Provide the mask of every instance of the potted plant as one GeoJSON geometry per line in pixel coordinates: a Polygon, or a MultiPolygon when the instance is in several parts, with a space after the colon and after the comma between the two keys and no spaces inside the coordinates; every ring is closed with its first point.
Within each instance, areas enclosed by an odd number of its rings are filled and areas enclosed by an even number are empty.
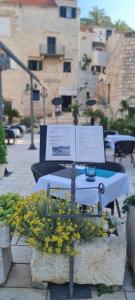
{"type": "Polygon", "coordinates": [[[127,231],[127,252],[129,263],[133,271],[135,272],[135,195],[133,195],[125,199],[123,206],[123,211],[124,213],[127,212],[126,233],[127,231]]]}
{"type": "Polygon", "coordinates": [[[17,229],[19,233],[27,237],[28,242],[33,246],[33,253],[31,261],[32,282],[34,286],[46,281],[57,283],[64,283],[69,281],[69,256],[75,255],[74,282],[80,284],[96,284],[103,283],[107,285],[122,285],[125,271],[126,249],[126,242],[125,233],[123,229],[123,225],[116,226],[116,220],[110,220],[106,215],[101,218],[94,218],[81,219],[77,218],[78,210],[76,207],[74,212],[76,216],[73,223],[72,216],[70,219],[71,209],[71,205],[69,200],[49,199],[44,191],[37,193],[29,196],[20,201],[16,206],[16,210],[12,217],[13,224],[17,229]],[[73,241],[76,244],[73,252],[72,245],[73,241]],[[63,217],[68,214],[70,218],[65,218],[63,217]]]}
{"type": "Polygon", "coordinates": [[[7,157],[7,149],[5,141],[5,136],[4,129],[1,121],[0,124],[0,178],[1,180],[4,176],[5,169],[5,165],[7,161],[6,159],[7,157]]]}
{"type": "Polygon", "coordinates": [[[11,228],[14,229],[12,228],[14,227],[10,227],[10,218],[14,211],[16,203],[19,201],[20,197],[18,194],[11,193],[7,193],[7,194],[0,196],[0,286],[4,284],[7,278],[11,265],[12,260],[11,247],[11,228]]]}
{"type": "Polygon", "coordinates": [[[72,114],[73,119],[73,123],[74,125],[78,125],[78,123],[80,115],[79,111],[81,106],[81,104],[79,104],[78,100],[74,100],[76,101],[70,106],[72,114]]]}

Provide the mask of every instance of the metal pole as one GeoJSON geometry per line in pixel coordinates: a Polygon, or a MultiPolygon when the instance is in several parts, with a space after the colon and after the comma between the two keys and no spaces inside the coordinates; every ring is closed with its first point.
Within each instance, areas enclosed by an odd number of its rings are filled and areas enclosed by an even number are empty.
{"type": "Polygon", "coordinates": [[[30,79],[30,111],[31,127],[31,143],[28,149],[31,150],[36,150],[36,148],[34,144],[34,118],[33,103],[33,77],[31,74],[30,79]]]}
{"type": "Polygon", "coordinates": [[[45,88],[43,86],[43,124],[44,126],[46,122],[45,117],[45,99],[46,93],[45,92],[45,88]]]}
{"type": "Polygon", "coordinates": [[[2,69],[0,69],[0,120],[2,123],[3,119],[3,106],[2,93],[2,69]]]}
{"type": "MultiPolygon", "coordinates": [[[[73,297],[74,291],[74,257],[72,256],[70,256],[69,265],[69,271],[70,269],[69,274],[70,272],[69,277],[69,289],[70,299],[74,298],[73,297]]],[[[74,162],[72,166],[72,170],[71,187],[71,206],[72,214],[74,214],[75,208],[75,188],[76,190],[75,183],[75,179],[76,181],[75,174],[75,164],[74,162]]],[[[74,252],[74,241],[72,245],[72,249],[74,252]]],[[[72,218],[73,222],[75,221],[72,218]]]]}

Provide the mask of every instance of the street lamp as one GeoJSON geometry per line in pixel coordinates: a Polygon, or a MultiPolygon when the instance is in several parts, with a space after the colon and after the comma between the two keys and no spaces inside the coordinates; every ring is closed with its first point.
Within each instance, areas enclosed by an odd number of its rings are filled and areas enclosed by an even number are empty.
{"type": "Polygon", "coordinates": [[[2,87],[2,71],[5,70],[10,69],[10,60],[9,56],[3,53],[0,53],[0,121],[3,121],[3,102],[2,87]]]}

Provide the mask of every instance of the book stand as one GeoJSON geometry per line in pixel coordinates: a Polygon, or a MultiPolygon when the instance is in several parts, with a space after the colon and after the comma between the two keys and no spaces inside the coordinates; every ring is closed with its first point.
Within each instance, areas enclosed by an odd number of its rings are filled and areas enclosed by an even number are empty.
{"type": "MultiPolygon", "coordinates": [[[[74,257],[70,255],[69,262],[69,284],[62,285],[50,284],[49,283],[50,295],[50,300],[59,300],[78,299],[90,299],[91,297],[91,293],[90,286],[88,285],[80,285],[74,284],[74,257]]],[[[101,183],[97,186],[90,188],[80,188],[77,190],[88,189],[96,189],[98,190],[99,198],[98,208],[98,212],[97,214],[87,213],[84,214],[80,213],[76,215],[77,214],[74,214],[75,207],[75,203],[76,185],[76,177],[75,175],[76,163],[73,163],[72,166],[71,188],[71,214],[67,215],[55,215],[55,214],[51,216],[47,214],[46,215],[45,217],[50,218],[59,218],[57,217],[65,218],[69,218],[73,220],[73,225],[76,217],[77,218],[100,217],[102,216],[102,202],[101,195],[105,193],[105,188],[103,184],[101,183]]],[[[49,206],[49,202],[50,192],[52,189],[57,190],[57,188],[51,188],[50,184],[48,184],[47,194],[48,196],[48,201],[47,206],[49,206]]],[[[74,242],[72,245],[72,249],[74,250],[74,242]]],[[[66,187],[65,190],[69,190],[66,187]]],[[[63,190],[62,188],[59,189],[63,190]]]]}

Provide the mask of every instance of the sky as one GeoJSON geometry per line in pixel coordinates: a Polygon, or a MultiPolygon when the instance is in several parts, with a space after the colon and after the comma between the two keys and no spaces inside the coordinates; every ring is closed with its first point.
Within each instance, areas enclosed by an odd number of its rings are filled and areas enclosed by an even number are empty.
{"type": "Polygon", "coordinates": [[[81,10],[81,17],[88,17],[88,13],[91,9],[92,11],[93,6],[97,6],[99,8],[103,8],[105,9],[105,13],[111,17],[113,22],[117,20],[118,19],[124,20],[128,25],[134,29],[135,29],[135,0],[78,0],[78,4],[81,10]]]}

